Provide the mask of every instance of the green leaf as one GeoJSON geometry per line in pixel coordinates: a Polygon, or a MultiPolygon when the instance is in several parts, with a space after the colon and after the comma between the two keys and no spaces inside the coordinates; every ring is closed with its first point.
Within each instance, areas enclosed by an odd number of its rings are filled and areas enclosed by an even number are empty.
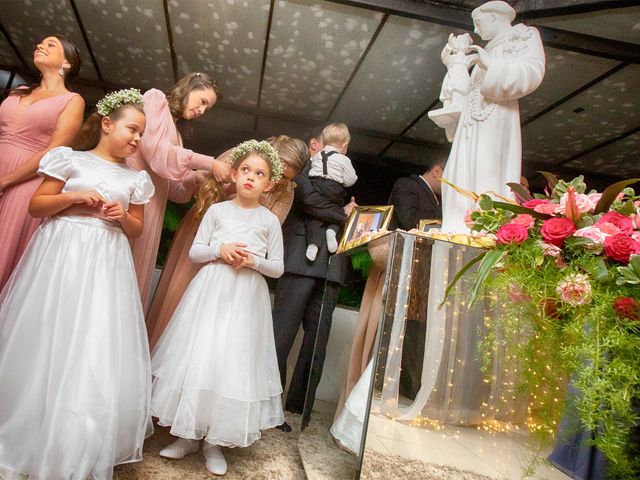
{"type": "Polygon", "coordinates": [[[539,171],[538,173],[542,174],[547,180],[550,190],[553,190],[558,182],[558,181],[557,177],[553,174],[549,172],[545,171],[539,171]]]}
{"type": "Polygon", "coordinates": [[[498,208],[520,214],[528,214],[536,218],[543,219],[547,219],[553,217],[550,215],[541,213],[531,209],[522,206],[504,202],[495,202],[494,200],[493,204],[494,208],[498,208]]]}
{"type": "Polygon", "coordinates": [[[603,283],[609,283],[611,279],[605,262],[602,257],[593,257],[591,260],[583,262],[582,268],[590,275],[595,278],[598,282],[603,283]]]}
{"type": "Polygon", "coordinates": [[[623,205],[622,207],[617,210],[619,213],[627,215],[631,215],[636,214],[636,208],[633,201],[631,200],[627,200],[623,205]]]}
{"type": "Polygon", "coordinates": [[[512,191],[522,198],[526,200],[531,200],[532,198],[531,194],[522,184],[513,182],[510,182],[506,185],[510,187],[512,191]]]}
{"type": "Polygon", "coordinates": [[[483,252],[470,261],[463,267],[460,270],[446,288],[444,298],[440,304],[439,303],[438,309],[441,309],[444,305],[448,296],[455,286],[461,277],[474,265],[484,258],[489,252],[483,252]]]}
{"type": "Polygon", "coordinates": [[[640,283],[640,255],[632,255],[629,264],[626,266],[620,266],[615,268],[621,276],[616,281],[616,285],[622,285],[626,284],[639,285],[640,283]]]}
{"type": "Polygon", "coordinates": [[[596,206],[594,212],[596,215],[608,211],[611,205],[616,198],[619,193],[626,187],[640,181],[640,178],[633,178],[617,182],[611,185],[604,190],[601,197],[596,206]]]}
{"type": "Polygon", "coordinates": [[[502,259],[506,252],[504,250],[494,249],[486,253],[479,268],[469,294],[469,309],[476,303],[479,294],[482,290],[485,282],[488,276],[497,263],[502,259]]]}
{"type": "Polygon", "coordinates": [[[491,210],[493,207],[493,202],[492,198],[488,195],[486,194],[482,194],[479,199],[478,204],[482,210],[491,210]]]}

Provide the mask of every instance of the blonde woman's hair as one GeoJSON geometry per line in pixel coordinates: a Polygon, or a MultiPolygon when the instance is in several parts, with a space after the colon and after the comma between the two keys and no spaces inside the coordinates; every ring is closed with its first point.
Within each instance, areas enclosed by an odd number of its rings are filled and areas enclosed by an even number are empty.
{"type": "MultiPolygon", "coordinates": [[[[97,146],[101,138],[102,134],[101,121],[105,117],[94,110],[86,119],[71,144],[71,148],[77,151],[86,151],[91,150],[97,146]]],[[[118,120],[122,113],[127,108],[133,108],[144,114],[143,106],[139,104],[128,103],[121,106],[106,116],[113,122],[118,120]]]]}
{"type": "MultiPolygon", "coordinates": [[[[309,153],[306,145],[299,139],[289,137],[285,135],[281,135],[268,138],[267,141],[276,151],[280,160],[298,172],[303,168],[309,157],[309,153]]],[[[201,219],[212,204],[217,203],[224,200],[224,194],[221,187],[215,179],[211,177],[202,183],[196,195],[196,201],[194,206],[196,210],[196,218],[201,219]]],[[[217,158],[217,160],[229,163],[233,169],[237,169],[240,164],[248,155],[244,155],[233,161],[233,149],[229,149],[217,158]]],[[[269,166],[270,164],[269,159],[265,158],[269,166]]]]}
{"type": "Polygon", "coordinates": [[[336,147],[339,147],[350,141],[350,134],[347,125],[343,123],[331,123],[323,128],[320,140],[325,146],[328,145],[336,147]]]}
{"type": "Polygon", "coordinates": [[[171,113],[174,118],[181,118],[187,105],[188,98],[190,93],[195,90],[203,90],[212,89],[216,95],[217,102],[223,98],[218,84],[205,73],[196,72],[188,74],[182,78],[165,92],[171,113]]]}

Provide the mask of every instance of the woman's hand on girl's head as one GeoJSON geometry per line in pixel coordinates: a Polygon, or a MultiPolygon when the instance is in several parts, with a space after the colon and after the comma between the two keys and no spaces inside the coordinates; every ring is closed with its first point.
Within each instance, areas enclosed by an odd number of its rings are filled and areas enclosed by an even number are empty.
{"type": "Polygon", "coordinates": [[[229,182],[230,180],[229,174],[230,168],[230,164],[226,162],[219,160],[213,160],[210,170],[211,174],[214,179],[220,183],[229,182]]]}
{"type": "Polygon", "coordinates": [[[121,223],[126,219],[128,213],[121,203],[117,202],[109,202],[104,204],[103,214],[106,219],[114,221],[121,223]]]}
{"type": "Polygon", "coordinates": [[[249,255],[244,249],[247,245],[243,243],[235,242],[234,243],[222,244],[220,247],[219,257],[223,260],[229,264],[233,266],[242,261],[245,257],[249,255]]]}
{"type": "Polygon", "coordinates": [[[74,204],[85,204],[91,207],[95,207],[102,203],[106,204],[107,202],[105,198],[97,192],[93,190],[87,190],[81,191],[69,192],[71,199],[74,204]]]}

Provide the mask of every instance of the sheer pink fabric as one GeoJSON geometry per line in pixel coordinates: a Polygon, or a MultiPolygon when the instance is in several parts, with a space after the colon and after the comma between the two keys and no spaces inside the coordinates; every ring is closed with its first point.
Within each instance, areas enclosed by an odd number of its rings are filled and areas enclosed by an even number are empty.
{"type": "MultiPolygon", "coordinates": [[[[4,176],[17,168],[32,157],[47,148],[60,115],[76,94],[68,91],[68,93],[41,100],[29,105],[22,104],[19,96],[11,95],[0,106],[0,176],[4,176]]],[[[0,290],[2,289],[21,257],[33,234],[44,219],[31,217],[28,213],[28,203],[42,181],[40,176],[8,188],[0,198],[0,290]]]]}
{"type": "MultiPolygon", "coordinates": [[[[153,271],[156,263],[166,205],[169,198],[179,202],[188,201],[194,191],[190,181],[193,171],[188,167],[194,155],[201,155],[182,147],[182,141],[172,116],[164,93],[156,89],[151,89],[144,94],[144,108],[146,116],[146,127],[137,153],[126,160],[128,164],[138,170],[147,170],[152,178],[156,192],[150,203],[146,205],[144,215],[144,231],[140,237],[132,241],[132,251],[143,307],[147,309],[153,271]]],[[[214,157],[209,157],[212,162],[214,157]]]]}

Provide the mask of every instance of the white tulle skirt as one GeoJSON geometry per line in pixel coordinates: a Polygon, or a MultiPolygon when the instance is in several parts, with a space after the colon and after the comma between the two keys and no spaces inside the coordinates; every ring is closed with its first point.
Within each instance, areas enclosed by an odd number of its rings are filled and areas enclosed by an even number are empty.
{"type": "Polygon", "coordinates": [[[281,403],[281,388],[273,331],[270,300],[267,285],[261,274],[246,267],[236,271],[228,265],[216,262],[203,267],[189,285],[166,330],[152,353],[153,390],[152,399],[152,415],[158,417],[160,425],[171,426],[171,433],[176,436],[193,439],[205,438],[208,443],[233,447],[245,447],[260,438],[260,431],[282,424],[284,420],[281,403]]]}
{"type": "Polygon", "coordinates": [[[114,465],[142,460],[143,438],[153,430],[150,420],[150,362],[142,309],[128,239],[120,229],[96,218],[82,217],[61,217],[47,220],[35,234],[16,270],[0,296],[0,474],[7,478],[97,480],[111,479],[114,465]]]}

